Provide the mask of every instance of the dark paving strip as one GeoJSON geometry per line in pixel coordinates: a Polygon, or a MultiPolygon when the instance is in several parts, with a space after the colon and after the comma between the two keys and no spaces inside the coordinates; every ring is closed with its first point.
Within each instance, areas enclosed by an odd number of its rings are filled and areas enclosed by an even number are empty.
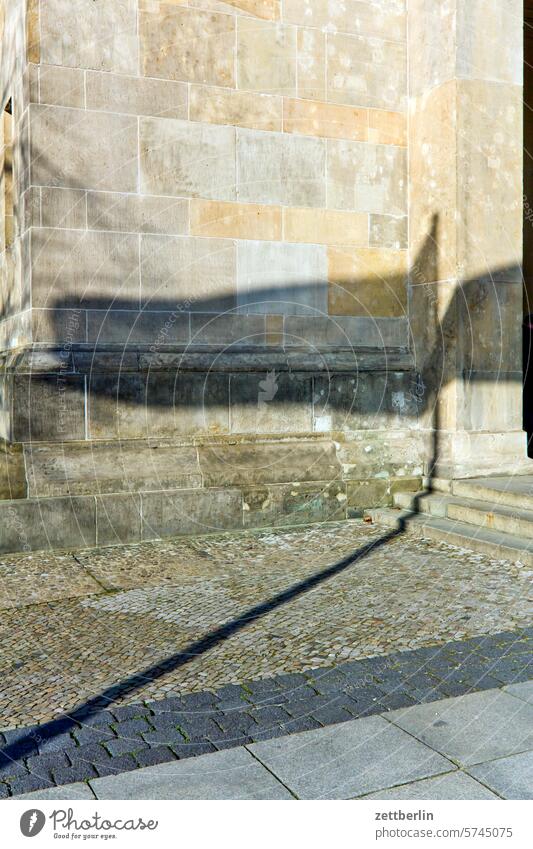
{"type": "Polygon", "coordinates": [[[515,632],[508,632],[350,662],[332,667],[312,669],[300,674],[288,674],[223,687],[216,691],[172,696],[162,700],[135,704],[103,706],[76,724],[75,712],[46,725],[3,731],[0,754],[0,798],[53,786],[108,775],[333,724],[415,704],[497,687],[533,678],[533,628],[515,632]]]}

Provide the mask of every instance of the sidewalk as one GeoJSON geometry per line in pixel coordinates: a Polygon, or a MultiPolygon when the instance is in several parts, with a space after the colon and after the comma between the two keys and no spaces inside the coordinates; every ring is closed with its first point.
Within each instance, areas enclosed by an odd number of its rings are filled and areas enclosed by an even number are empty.
{"type": "Polygon", "coordinates": [[[453,799],[533,799],[533,681],[432,702],[201,756],[49,789],[14,797],[20,799],[453,799]]]}

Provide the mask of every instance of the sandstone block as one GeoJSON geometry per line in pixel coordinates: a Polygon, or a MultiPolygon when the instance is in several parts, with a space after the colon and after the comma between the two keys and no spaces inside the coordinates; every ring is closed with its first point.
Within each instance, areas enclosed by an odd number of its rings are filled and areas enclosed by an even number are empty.
{"type": "Polygon", "coordinates": [[[140,156],[141,188],[144,193],[193,197],[201,196],[224,200],[234,200],[236,195],[235,154],[235,128],[191,123],[179,120],[142,118],[140,124],[140,156]]]}
{"type": "Polygon", "coordinates": [[[93,72],[89,71],[86,76],[87,108],[122,113],[171,118],[187,118],[187,85],[178,82],[148,78],[122,76],[114,74],[93,72]]]}
{"type": "Polygon", "coordinates": [[[251,92],[197,85],[191,85],[190,90],[190,105],[189,120],[207,123],[224,124],[268,131],[282,131],[282,98],[258,92],[251,92]]]}
{"type": "Polygon", "coordinates": [[[272,242],[245,241],[238,243],[238,303],[243,312],[252,313],[300,314],[325,313],[327,308],[326,297],[327,284],[326,251],[325,247],[314,245],[302,245],[272,242]]]}
{"type": "Polygon", "coordinates": [[[234,87],[235,18],[230,15],[211,12],[169,3],[144,4],[139,13],[139,34],[142,72],[147,76],[221,86],[234,87]]]}
{"type": "Polygon", "coordinates": [[[191,218],[190,227],[191,235],[244,239],[281,240],[282,236],[282,216],[280,207],[252,204],[244,204],[194,199],[191,203],[191,218]]]}
{"type": "Polygon", "coordinates": [[[239,190],[239,199],[246,202],[278,204],[293,206],[325,206],[325,176],[326,158],[325,143],[324,139],[277,134],[262,133],[243,129],[237,129],[237,175],[239,190]]]}
{"type": "Polygon", "coordinates": [[[125,116],[51,106],[43,106],[35,104],[31,106],[31,171],[33,183],[78,188],[91,188],[100,190],[137,191],[137,120],[125,116]]]}

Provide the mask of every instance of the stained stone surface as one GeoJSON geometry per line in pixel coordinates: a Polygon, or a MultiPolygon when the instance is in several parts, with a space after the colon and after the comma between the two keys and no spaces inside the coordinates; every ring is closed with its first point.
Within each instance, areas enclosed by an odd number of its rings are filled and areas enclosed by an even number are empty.
{"type": "Polygon", "coordinates": [[[4,728],[43,721],[137,675],[133,689],[114,693],[121,703],[163,698],[174,692],[197,692],[238,682],[350,661],[528,627],[531,613],[531,572],[519,563],[494,560],[443,544],[388,535],[357,520],[288,530],[220,535],[44,556],[40,554],[4,556],[1,562],[3,611],[0,626],[3,686],[0,698],[1,723],[4,728]],[[153,676],[141,672],[190,648],[191,656],[153,676]]]}

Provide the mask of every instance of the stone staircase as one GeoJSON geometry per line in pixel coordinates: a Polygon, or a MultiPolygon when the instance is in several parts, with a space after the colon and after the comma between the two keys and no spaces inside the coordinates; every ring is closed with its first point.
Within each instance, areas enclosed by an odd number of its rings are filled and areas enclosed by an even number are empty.
{"type": "Polygon", "coordinates": [[[533,475],[516,476],[497,476],[437,483],[438,489],[426,490],[416,493],[400,492],[393,495],[394,508],[368,510],[367,515],[375,522],[390,528],[397,528],[417,536],[445,542],[503,559],[518,560],[533,567],[533,475]]]}

